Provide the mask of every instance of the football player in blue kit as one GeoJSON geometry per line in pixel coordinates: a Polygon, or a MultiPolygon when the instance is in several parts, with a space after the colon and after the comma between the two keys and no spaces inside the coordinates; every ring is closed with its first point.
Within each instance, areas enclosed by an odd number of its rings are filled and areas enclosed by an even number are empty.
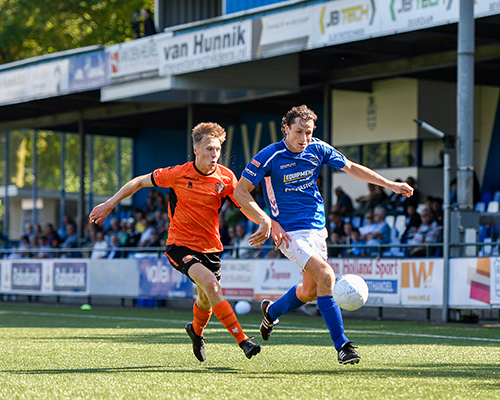
{"type": "Polygon", "coordinates": [[[261,304],[264,319],[259,327],[263,340],[268,340],[281,315],[294,310],[306,303],[315,300],[328,328],[338,354],[338,361],[343,364],[354,364],[360,361],[360,356],[345,335],[341,312],[332,295],[335,282],[335,273],[327,262],[327,253],[324,203],[316,184],[321,167],[324,164],[344,171],[354,178],[381,186],[406,196],[413,195],[413,188],[406,183],[388,180],[372,170],[349,160],[330,145],[312,136],[318,116],[306,105],[291,108],[282,119],[281,127],[285,139],[268,146],[259,152],[251,161],[245,169],[234,193],[235,198],[245,213],[260,222],[258,230],[250,237],[250,244],[256,247],[260,246],[271,236],[283,254],[301,267],[303,275],[302,283],[293,287],[277,301],[263,300],[261,304]],[[254,200],[250,193],[260,181],[263,181],[265,198],[271,215],[267,215],[254,200]]]}

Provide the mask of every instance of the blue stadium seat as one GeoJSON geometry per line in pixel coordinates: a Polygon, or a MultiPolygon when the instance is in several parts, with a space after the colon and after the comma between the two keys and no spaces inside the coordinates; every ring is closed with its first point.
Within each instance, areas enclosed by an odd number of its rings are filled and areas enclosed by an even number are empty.
{"type": "Polygon", "coordinates": [[[486,191],[482,193],[481,201],[483,201],[486,205],[492,200],[493,196],[491,191],[486,191]]]}
{"type": "Polygon", "coordinates": [[[486,210],[486,203],[482,201],[479,201],[475,204],[474,209],[477,212],[485,212],[486,210]]]}
{"type": "Polygon", "coordinates": [[[493,201],[496,201],[500,203],[500,190],[498,190],[494,192],[493,197],[493,201]]]}
{"type": "Polygon", "coordinates": [[[359,228],[361,225],[361,217],[359,216],[354,216],[352,219],[352,226],[359,229],[359,228]]]}

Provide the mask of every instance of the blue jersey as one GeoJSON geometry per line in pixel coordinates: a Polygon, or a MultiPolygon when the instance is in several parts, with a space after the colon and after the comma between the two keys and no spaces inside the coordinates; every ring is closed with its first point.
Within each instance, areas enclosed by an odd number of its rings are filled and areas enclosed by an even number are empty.
{"type": "Polygon", "coordinates": [[[242,176],[249,180],[255,187],[262,179],[265,198],[271,213],[271,217],[280,223],[284,230],[288,232],[305,229],[324,229],[325,223],[324,204],[316,183],[322,165],[326,164],[338,169],[343,168],[346,163],[345,157],[330,145],[318,139],[313,137],[305,150],[300,153],[292,153],[286,145],[284,140],[272,144],[263,149],[255,156],[244,170],[242,176]]]}

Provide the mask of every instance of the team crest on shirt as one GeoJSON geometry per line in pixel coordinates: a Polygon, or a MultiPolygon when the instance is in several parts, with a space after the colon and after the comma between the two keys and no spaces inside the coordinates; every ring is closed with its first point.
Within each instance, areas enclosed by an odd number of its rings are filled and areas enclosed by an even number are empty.
{"type": "Polygon", "coordinates": [[[193,260],[194,257],[191,255],[186,255],[186,256],[182,258],[183,263],[186,264],[190,262],[192,260],[193,260]]]}
{"type": "Polygon", "coordinates": [[[215,185],[215,191],[220,194],[221,193],[223,192],[225,185],[223,183],[219,182],[218,181],[215,185]]]}

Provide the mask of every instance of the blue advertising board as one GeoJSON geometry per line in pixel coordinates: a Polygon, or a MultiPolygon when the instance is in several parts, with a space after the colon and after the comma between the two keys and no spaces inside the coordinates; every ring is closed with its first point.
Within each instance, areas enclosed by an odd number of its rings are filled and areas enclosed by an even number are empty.
{"type": "Polygon", "coordinates": [[[154,259],[146,258],[140,261],[140,276],[139,280],[140,290],[140,295],[146,297],[188,298],[193,297],[193,283],[184,275],[172,268],[167,258],[154,259]]]}
{"type": "Polygon", "coordinates": [[[105,52],[94,52],[80,55],[71,58],[69,68],[69,92],[75,92],[97,89],[111,84],[111,79],[109,63],[109,54],[105,52]]]}

